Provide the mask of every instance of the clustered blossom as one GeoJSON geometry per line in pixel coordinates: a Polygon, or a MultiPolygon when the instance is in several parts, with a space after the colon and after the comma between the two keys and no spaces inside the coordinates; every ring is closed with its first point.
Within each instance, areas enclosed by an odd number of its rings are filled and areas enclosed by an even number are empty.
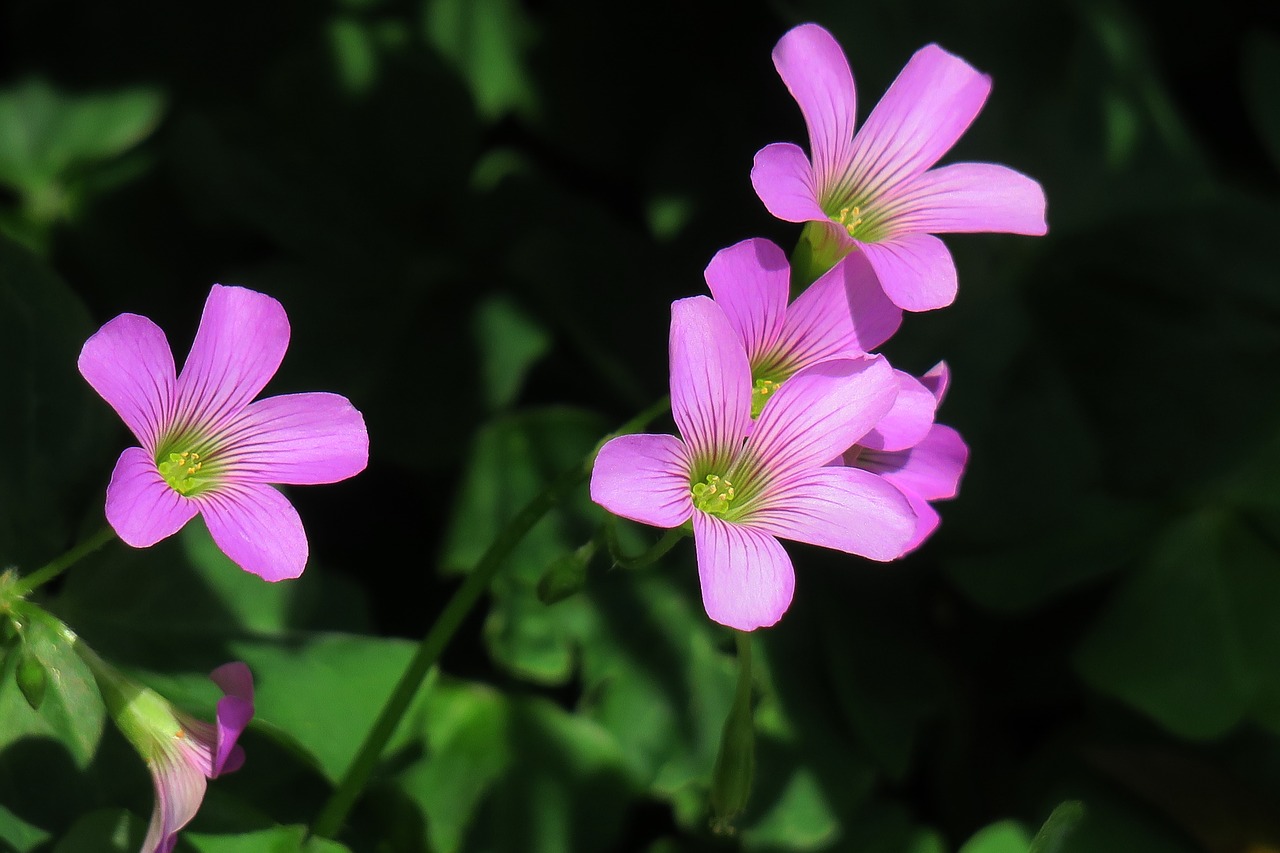
{"type": "Polygon", "coordinates": [[[944,362],[917,379],[871,353],[897,332],[904,312],[944,308],[956,295],[955,263],[936,233],[990,231],[1045,234],[1045,198],[1037,182],[1005,166],[972,162],[932,168],[976,117],[990,90],[990,78],[933,44],[916,53],[856,135],[854,81],[842,50],[828,31],[809,23],[786,33],[773,52],[776,68],[803,111],[813,159],[789,142],[766,146],[757,155],[750,179],[768,210],[781,219],[804,224],[823,273],[791,302],[792,271],[782,250],[768,240],[749,239],[718,252],[705,271],[711,296],[677,300],[672,307],[669,356],[672,411],[680,435],[620,435],[600,448],[592,472],[591,498],[616,515],[653,526],[692,528],[705,610],[716,621],[745,632],[776,623],[792,601],[795,581],[792,562],[777,540],[800,541],[886,562],[918,548],[940,523],[932,502],[955,497],[969,452],[957,431],[935,421],[951,375],[944,362]]]}
{"type": "Polygon", "coordinates": [[[82,375],[124,421],[140,444],[121,453],[107,489],[106,517],[120,538],[133,547],[146,548],[175,533],[200,513],[217,545],[242,568],[271,581],[298,577],[304,569],[309,550],[302,522],[292,504],[270,484],[304,485],[339,482],[364,470],[368,457],[368,437],[363,417],[345,397],[328,393],[300,393],[253,400],[275,374],[287,348],[291,329],[279,301],[248,289],[215,285],[211,290],[188,358],[178,375],[165,333],[147,317],[125,313],[108,322],[84,344],[78,363],[82,375]]]}

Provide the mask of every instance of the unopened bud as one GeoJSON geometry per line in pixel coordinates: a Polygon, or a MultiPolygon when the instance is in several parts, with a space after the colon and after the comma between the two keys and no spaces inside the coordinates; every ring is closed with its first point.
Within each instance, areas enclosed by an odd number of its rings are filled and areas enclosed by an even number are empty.
{"type": "Polygon", "coordinates": [[[712,830],[721,834],[731,834],[734,830],[731,822],[746,807],[754,775],[754,730],[752,708],[752,685],[750,639],[747,634],[737,633],[739,670],[734,702],[725,723],[713,772],[710,797],[713,814],[712,830]]]}
{"type": "Polygon", "coordinates": [[[32,710],[39,710],[44,700],[48,684],[48,676],[44,665],[28,649],[24,648],[19,653],[18,661],[15,671],[15,680],[19,689],[32,710]]]}
{"type": "Polygon", "coordinates": [[[577,593],[585,586],[588,566],[597,549],[596,540],[591,540],[573,552],[560,558],[551,564],[540,579],[537,588],[538,599],[544,604],[552,605],[577,593]]]}

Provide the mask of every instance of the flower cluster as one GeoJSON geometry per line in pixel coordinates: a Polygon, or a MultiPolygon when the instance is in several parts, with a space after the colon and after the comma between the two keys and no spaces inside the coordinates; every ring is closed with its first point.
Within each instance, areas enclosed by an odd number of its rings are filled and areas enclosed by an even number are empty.
{"type": "Polygon", "coordinates": [[[855,89],[847,60],[831,34],[810,23],[787,32],[773,52],[776,68],[802,110],[810,137],[810,156],[791,143],[769,144],[757,154],[750,178],[765,208],[783,221],[804,222],[822,273],[791,302],[792,271],[783,250],[765,239],[747,240],[718,252],[705,271],[712,297],[684,298],[673,303],[669,346],[672,413],[680,435],[623,435],[601,447],[592,471],[591,498],[615,515],[661,528],[692,528],[706,613],[716,621],[744,632],[776,623],[791,603],[795,582],[791,560],[778,541],[787,538],[884,562],[917,548],[940,523],[931,502],[955,497],[968,452],[958,432],[934,420],[951,378],[944,362],[918,378],[893,368],[876,350],[897,331],[904,313],[949,305],[956,295],[955,263],[936,233],[990,231],[1036,235],[1046,233],[1044,193],[1035,181],[1002,165],[969,163],[932,168],[973,121],[990,91],[990,78],[933,44],[916,53],[856,134],[855,89]]]}

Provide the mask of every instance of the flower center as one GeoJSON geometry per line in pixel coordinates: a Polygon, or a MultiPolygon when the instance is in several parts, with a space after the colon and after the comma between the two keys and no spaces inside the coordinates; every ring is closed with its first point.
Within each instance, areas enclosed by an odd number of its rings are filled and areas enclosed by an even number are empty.
{"type": "Polygon", "coordinates": [[[839,215],[831,217],[833,221],[842,226],[851,237],[854,236],[855,230],[863,223],[863,219],[861,215],[861,210],[859,206],[845,207],[841,209],[839,215]]]}
{"type": "Polygon", "coordinates": [[[208,483],[210,478],[200,472],[204,464],[199,453],[192,451],[186,451],[179,453],[169,453],[166,461],[157,461],[157,469],[166,482],[182,495],[186,495],[208,483]]]}
{"type": "Polygon", "coordinates": [[[760,378],[755,381],[752,391],[751,417],[755,419],[759,417],[770,396],[775,393],[783,381],[764,378],[760,378]]]}
{"type": "Polygon", "coordinates": [[[725,515],[728,511],[731,503],[735,496],[735,490],[732,484],[726,479],[714,474],[706,475],[705,482],[693,483],[691,489],[693,501],[695,508],[709,514],[718,515],[725,515]]]}

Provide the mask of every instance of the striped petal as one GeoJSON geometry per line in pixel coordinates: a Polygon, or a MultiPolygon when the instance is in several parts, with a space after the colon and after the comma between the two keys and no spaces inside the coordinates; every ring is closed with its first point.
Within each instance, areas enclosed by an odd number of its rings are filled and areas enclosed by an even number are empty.
{"type": "Polygon", "coordinates": [[[172,411],[176,382],[173,356],[164,332],[148,318],[132,314],[122,314],[107,323],[84,343],[78,362],[78,368],[86,380],[117,413],[144,448],[154,452],[162,430],[167,426],[172,411]]]}
{"type": "Polygon", "coordinates": [[[794,593],[794,573],[790,558],[772,535],[697,511],[693,515],[695,542],[704,607],[709,617],[717,622],[742,631],[749,631],[775,624],[788,609],[794,593]]]}

